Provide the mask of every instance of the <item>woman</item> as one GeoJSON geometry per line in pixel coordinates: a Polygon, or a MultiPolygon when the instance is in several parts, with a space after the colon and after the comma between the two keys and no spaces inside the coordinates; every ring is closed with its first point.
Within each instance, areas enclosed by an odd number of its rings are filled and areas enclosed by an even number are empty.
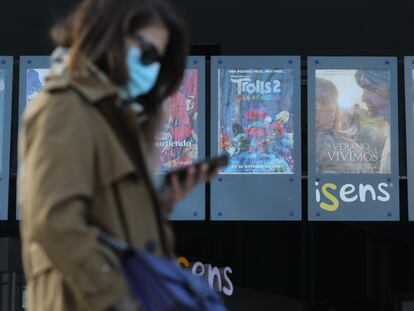
{"type": "Polygon", "coordinates": [[[26,112],[20,140],[21,171],[19,176],[20,200],[23,217],[21,227],[24,267],[27,279],[28,303],[29,311],[92,310],[138,310],[139,303],[132,298],[115,254],[97,241],[98,232],[105,231],[145,251],[167,255],[172,251],[172,236],[164,221],[158,226],[156,209],[162,207],[162,219],[166,215],[173,203],[184,196],[196,183],[207,180],[205,165],[199,173],[189,168],[186,181],[182,185],[174,175],[170,183],[155,191],[150,180],[148,164],[151,160],[156,132],[160,119],[161,103],[179,87],[184,70],[187,48],[187,39],[181,23],[170,7],[160,0],[85,0],[69,18],[52,32],[57,45],[62,46],[54,54],[54,62],[43,91],[29,107],[26,112]]]}

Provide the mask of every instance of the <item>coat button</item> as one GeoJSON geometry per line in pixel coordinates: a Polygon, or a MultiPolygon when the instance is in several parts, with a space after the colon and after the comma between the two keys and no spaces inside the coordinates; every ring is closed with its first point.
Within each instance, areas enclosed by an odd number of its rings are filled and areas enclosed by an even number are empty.
{"type": "Polygon", "coordinates": [[[103,266],[102,264],[101,270],[102,272],[107,273],[111,270],[110,266],[108,264],[104,264],[103,266]]]}
{"type": "Polygon", "coordinates": [[[146,243],[146,247],[145,247],[147,252],[151,253],[155,253],[157,248],[157,244],[154,240],[150,240],[146,243]]]}

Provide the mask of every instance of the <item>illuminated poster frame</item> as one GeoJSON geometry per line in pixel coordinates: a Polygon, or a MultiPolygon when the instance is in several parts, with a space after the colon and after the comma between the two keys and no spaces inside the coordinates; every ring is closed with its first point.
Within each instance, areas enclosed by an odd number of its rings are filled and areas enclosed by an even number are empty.
{"type": "MultiPolygon", "coordinates": [[[[192,56],[187,58],[187,69],[198,69],[198,134],[199,138],[198,153],[200,159],[205,158],[205,72],[205,60],[204,56],[192,56]]],[[[205,185],[203,184],[195,188],[193,192],[176,206],[170,217],[171,220],[205,220],[205,185]]],[[[50,56],[22,56],[20,60],[20,79],[19,102],[19,124],[26,108],[27,98],[26,99],[27,76],[27,71],[30,69],[46,69],[50,68],[50,56]]],[[[20,219],[20,212],[17,208],[17,218],[20,219]]]]}
{"type": "MultiPolygon", "coordinates": [[[[205,124],[205,56],[189,56],[187,59],[187,64],[186,69],[197,69],[198,73],[198,97],[197,101],[198,121],[197,123],[198,127],[198,157],[200,161],[206,157],[205,144],[205,139],[206,135],[205,124]]],[[[205,184],[200,184],[183,200],[178,203],[170,216],[170,220],[178,221],[197,220],[205,220],[205,184]]]]}
{"type": "MultiPolygon", "coordinates": [[[[399,209],[399,180],[398,115],[397,76],[397,58],[393,57],[308,57],[308,219],[316,221],[398,221],[400,216],[399,209]],[[367,89],[384,92],[383,83],[377,75],[384,75],[384,71],[389,71],[389,93],[385,93],[390,102],[389,117],[390,124],[389,133],[378,156],[380,160],[385,159],[387,164],[386,169],[364,173],[358,173],[344,170],[355,169],[352,160],[340,162],[344,165],[335,164],[335,169],[330,168],[325,172],[317,172],[317,161],[321,162],[321,156],[317,159],[316,152],[316,133],[316,96],[317,79],[316,74],[325,72],[336,72],[354,70],[362,70],[354,73],[354,78],[359,79],[357,83],[361,89],[361,105],[365,105],[364,111],[358,109],[362,106],[351,103],[357,112],[355,118],[357,125],[363,124],[368,132],[379,131],[379,126],[368,126],[373,113],[379,115],[379,109],[370,103],[367,89]],[[360,121],[361,114],[365,117],[365,121],[360,121]],[[389,148],[385,147],[390,141],[389,148]]],[[[349,145],[356,146],[364,145],[373,154],[378,150],[366,143],[365,145],[352,137],[351,144],[340,142],[349,140],[340,136],[331,139],[331,146],[338,145],[344,148],[349,145]]],[[[368,163],[370,167],[374,167],[369,161],[365,159],[360,161],[361,168],[368,163]]],[[[327,85],[326,81],[319,84],[321,94],[322,94],[321,85],[327,85]]],[[[333,84],[330,85],[345,85],[343,81],[333,84]]],[[[320,150],[320,142],[325,140],[318,140],[318,150],[320,150]]],[[[351,123],[354,117],[353,110],[347,110],[352,112],[351,123]]],[[[387,115],[381,122],[386,122],[387,115]]],[[[336,107],[341,106],[338,100],[336,107]]],[[[336,88],[340,97],[340,89],[336,88]]],[[[323,103],[327,100],[318,99],[323,103]]],[[[362,133],[358,127],[358,134],[362,133]]],[[[379,142],[378,134],[375,138],[379,142]]],[[[322,126],[320,121],[318,126],[322,126]]]]}
{"type": "MultiPolygon", "coordinates": [[[[211,220],[236,220],[259,221],[282,220],[301,220],[301,120],[300,57],[296,56],[212,56],[211,61],[211,156],[223,153],[223,146],[231,146],[225,149],[232,156],[237,155],[236,161],[244,161],[251,164],[242,165],[243,169],[253,167],[251,172],[223,172],[211,182],[211,220]],[[283,157],[287,156],[274,150],[284,136],[287,124],[290,124],[291,146],[289,153],[290,162],[283,157]],[[245,130],[237,121],[231,127],[224,118],[225,113],[220,111],[225,102],[229,105],[226,111],[235,110],[240,119],[246,118],[247,126],[245,130]],[[234,82],[238,73],[242,80],[244,75],[250,82],[246,92],[229,84],[234,82]],[[249,105],[247,109],[230,107],[232,98],[237,98],[237,106],[244,101],[249,105]],[[286,88],[290,88],[289,99],[282,104],[282,97],[286,88]],[[261,160],[255,164],[254,158],[243,152],[256,153],[261,160]],[[266,137],[263,150],[263,141],[257,133],[263,132],[266,137]],[[232,137],[226,140],[227,132],[223,132],[223,125],[232,137]],[[245,144],[240,143],[241,136],[247,136],[245,144]],[[272,106],[273,100],[277,101],[278,106],[272,106]],[[219,95],[226,99],[220,100],[219,95]],[[285,111],[288,104],[288,113],[285,111]],[[224,143],[224,139],[230,144],[224,143]]],[[[237,169],[234,159],[230,159],[230,164],[237,169]]]]}
{"type": "Polygon", "coordinates": [[[10,147],[12,104],[12,94],[13,72],[13,57],[7,56],[0,56],[0,70],[4,71],[4,106],[1,107],[3,116],[2,133],[3,136],[2,141],[1,155],[2,159],[1,162],[0,185],[0,220],[8,220],[9,181],[10,173],[10,147]]]}
{"type": "Polygon", "coordinates": [[[414,155],[414,145],[413,141],[414,137],[414,91],[413,87],[414,79],[414,57],[404,57],[405,69],[405,92],[406,114],[406,130],[407,152],[407,167],[408,207],[408,211],[409,221],[414,221],[414,164],[412,160],[414,155]]]}
{"type": "MultiPolygon", "coordinates": [[[[18,112],[19,120],[19,129],[20,127],[27,103],[27,71],[31,69],[50,69],[50,56],[20,56],[19,79],[19,114],[18,112]]],[[[21,219],[20,210],[17,205],[16,212],[16,219],[21,219]]],[[[18,205],[18,201],[16,204],[18,205]]]]}

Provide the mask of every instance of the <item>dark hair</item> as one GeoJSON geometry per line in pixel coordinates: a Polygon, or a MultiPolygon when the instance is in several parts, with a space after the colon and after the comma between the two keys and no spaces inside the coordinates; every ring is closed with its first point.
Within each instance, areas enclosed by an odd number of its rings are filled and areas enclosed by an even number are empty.
{"type": "Polygon", "coordinates": [[[129,78],[125,60],[126,49],[125,44],[126,37],[141,28],[154,24],[161,24],[169,31],[169,41],[161,65],[161,69],[157,83],[151,92],[139,99],[150,110],[157,110],[161,103],[179,87],[183,77],[188,49],[188,38],[183,23],[166,1],[162,0],[84,0],[67,19],[55,26],[52,32],[52,37],[57,45],[71,48],[69,71],[73,73],[83,67],[82,59],[87,59],[91,61],[107,75],[116,85],[125,85],[129,78]]]}

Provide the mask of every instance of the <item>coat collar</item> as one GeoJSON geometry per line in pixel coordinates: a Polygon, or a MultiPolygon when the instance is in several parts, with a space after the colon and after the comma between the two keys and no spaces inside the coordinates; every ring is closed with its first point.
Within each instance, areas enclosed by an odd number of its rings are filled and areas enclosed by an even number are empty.
{"type": "Polygon", "coordinates": [[[54,51],[51,56],[52,65],[49,73],[46,79],[45,89],[52,92],[58,90],[69,88],[73,89],[89,102],[95,103],[109,96],[118,96],[122,101],[125,97],[125,93],[118,87],[100,70],[92,63],[85,59],[84,60],[82,68],[72,74],[68,72],[70,49],[62,47],[57,47],[54,51]]]}
{"type": "Polygon", "coordinates": [[[145,121],[147,118],[143,105],[129,99],[127,93],[121,88],[115,85],[97,66],[85,59],[84,67],[80,70],[74,73],[68,73],[68,63],[70,50],[62,47],[57,47],[51,56],[52,64],[51,70],[46,78],[45,90],[50,92],[67,89],[71,88],[83,97],[87,102],[94,104],[99,102],[109,97],[115,97],[119,105],[125,105],[131,108],[137,115],[140,121],[145,121]]]}
{"type": "Polygon", "coordinates": [[[50,92],[60,91],[68,89],[72,89],[82,96],[86,101],[92,104],[96,104],[107,98],[116,98],[117,105],[129,107],[137,116],[139,122],[143,122],[147,120],[147,115],[143,106],[137,102],[132,102],[127,99],[127,95],[121,88],[117,87],[109,81],[103,73],[90,68],[82,73],[78,73],[70,76],[67,72],[57,74],[51,70],[47,76],[44,90],[50,92]]]}
{"type": "Polygon", "coordinates": [[[51,92],[72,88],[90,103],[96,103],[108,97],[116,96],[117,97],[121,97],[120,90],[110,83],[103,80],[95,73],[89,69],[84,72],[70,75],[66,72],[60,73],[50,72],[46,78],[45,90],[51,92]]]}

